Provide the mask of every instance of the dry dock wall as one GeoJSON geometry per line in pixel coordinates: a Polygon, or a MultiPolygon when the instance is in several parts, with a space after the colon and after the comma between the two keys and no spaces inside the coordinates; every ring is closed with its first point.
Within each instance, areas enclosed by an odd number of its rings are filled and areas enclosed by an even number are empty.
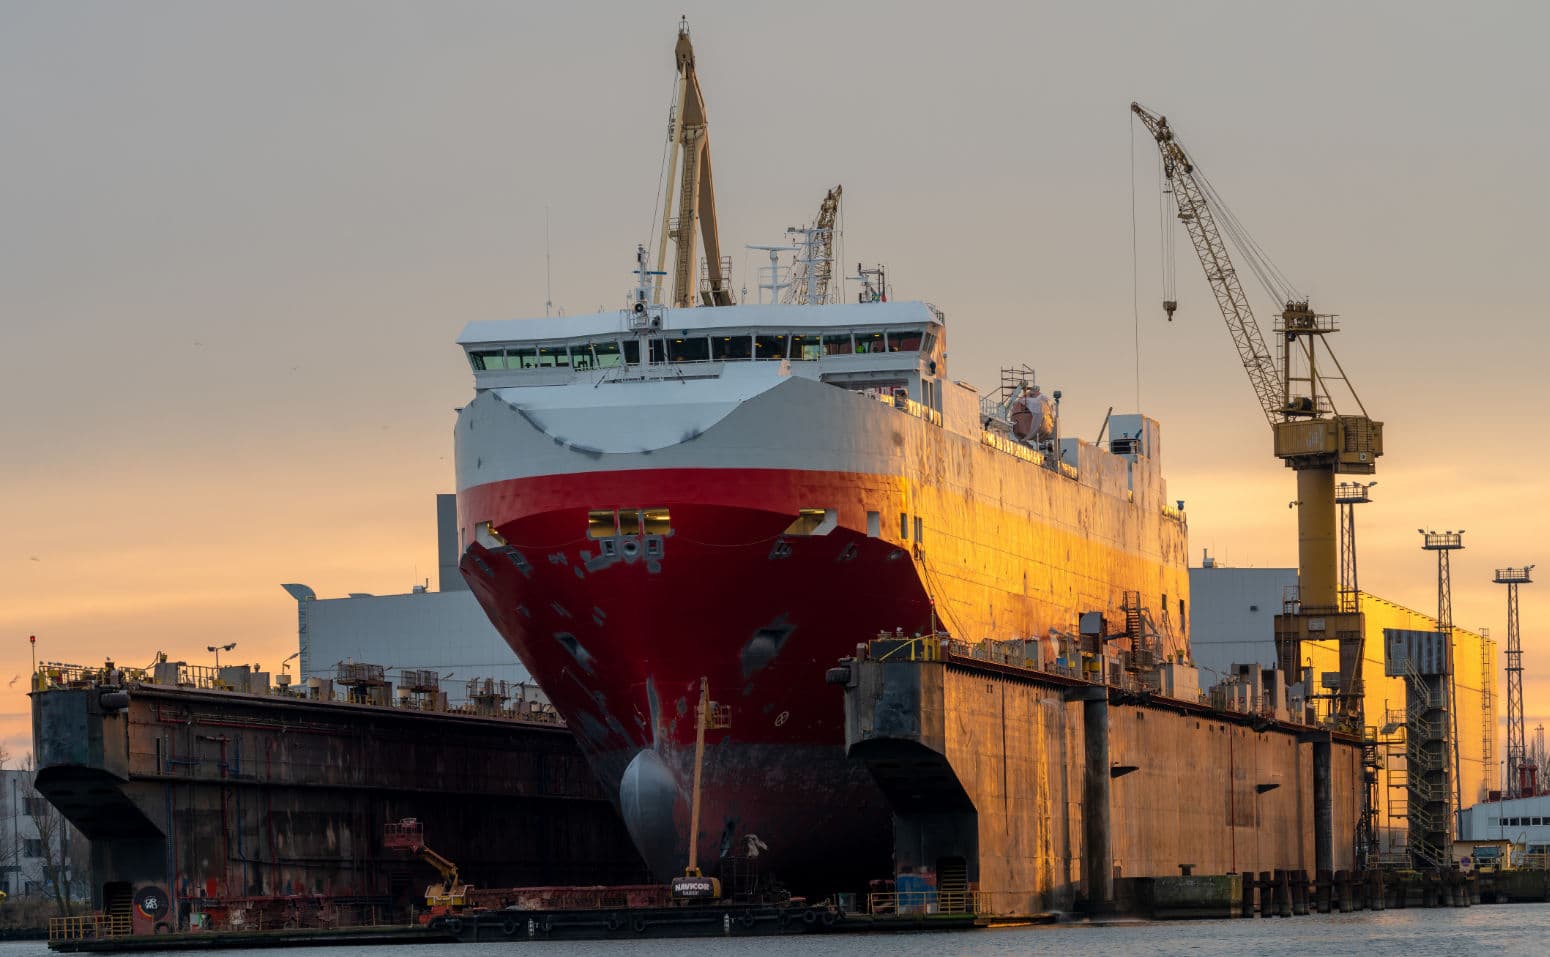
{"type": "MultiPolygon", "coordinates": [[[[846,737],[849,754],[867,765],[895,808],[895,873],[929,873],[941,881],[960,866],[982,894],[982,910],[1006,915],[1100,907],[1112,898],[1112,877],[1179,876],[1181,865],[1193,865],[1196,875],[1316,868],[1313,739],[1322,733],[1159,699],[1140,700],[1101,686],[1056,683],[957,663],[852,661],[846,695],[846,737]],[[1100,739],[1087,730],[1104,709],[1108,755],[1102,763],[1100,739]],[[1093,883],[1107,861],[1109,879],[1093,883]]],[[[1335,738],[1330,751],[1332,869],[1353,867],[1353,839],[1360,798],[1360,747],[1353,741],[1335,738]]]]}
{"type": "Polygon", "coordinates": [[[414,902],[437,876],[427,865],[383,848],[384,824],[409,816],[422,820],[428,844],[461,866],[463,878],[479,886],[628,882],[644,878],[644,866],[566,728],[510,720],[136,684],[123,691],[94,687],[45,690],[32,695],[39,791],[93,842],[96,906],[109,907],[125,894],[158,888],[174,904],[168,922],[237,898],[307,897],[372,899],[401,906],[414,902]]]}

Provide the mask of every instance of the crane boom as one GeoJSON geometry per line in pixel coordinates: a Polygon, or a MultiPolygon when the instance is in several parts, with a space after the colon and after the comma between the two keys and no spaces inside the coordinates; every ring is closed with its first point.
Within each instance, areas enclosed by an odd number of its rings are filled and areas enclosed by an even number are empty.
{"type": "Polygon", "coordinates": [[[1130,107],[1156,141],[1163,160],[1165,175],[1173,186],[1179,217],[1184,223],[1233,340],[1241,361],[1268,421],[1273,425],[1285,417],[1284,383],[1266,344],[1200,183],[1195,176],[1193,163],[1174,137],[1166,119],[1133,102],[1130,107]]]}
{"type": "MultiPolygon", "coordinates": [[[[705,102],[695,67],[695,58],[686,20],[682,20],[674,53],[679,77],[669,132],[670,159],[656,267],[662,274],[669,241],[674,244],[672,303],[681,309],[695,304],[694,272],[697,231],[703,242],[706,267],[706,282],[698,297],[704,305],[723,306],[733,302],[729,279],[725,272],[719,244],[705,102]]],[[[655,302],[661,303],[660,278],[656,279],[655,302]]]]}
{"type": "Polygon", "coordinates": [[[788,234],[795,233],[800,237],[800,250],[791,276],[791,280],[780,300],[788,304],[823,304],[828,302],[833,269],[835,228],[843,189],[842,184],[828,190],[820,205],[818,215],[812,226],[788,229],[788,234]]]}

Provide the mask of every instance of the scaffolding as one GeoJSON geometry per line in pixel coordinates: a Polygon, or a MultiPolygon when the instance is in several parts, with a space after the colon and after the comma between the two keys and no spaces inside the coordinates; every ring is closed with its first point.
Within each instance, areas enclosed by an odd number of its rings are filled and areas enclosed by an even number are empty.
{"type": "Polygon", "coordinates": [[[1410,866],[1420,869],[1445,869],[1451,865],[1455,792],[1450,700],[1451,658],[1448,635],[1440,631],[1385,630],[1385,675],[1402,678],[1405,688],[1405,706],[1402,718],[1390,714],[1384,726],[1392,735],[1397,724],[1404,726],[1405,816],[1407,823],[1407,849],[1410,866]]]}

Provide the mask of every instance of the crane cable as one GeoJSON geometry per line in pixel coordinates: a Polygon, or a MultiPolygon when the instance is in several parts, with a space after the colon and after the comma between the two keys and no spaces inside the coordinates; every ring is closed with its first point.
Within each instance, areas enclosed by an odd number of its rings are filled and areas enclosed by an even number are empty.
{"type": "Polygon", "coordinates": [[[669,210],[663,208],[667,202],[663,189],[669,153],[676,145],[676,125],[679,119],[675,114],[677,106],[677,76],[675,75],[670,94],[669,117],[669,134],[665,139],[659,165],[659,181],[653,197],[653,204],[650,221],[646,235],[649,242],[654,244],[656,238],[657,218],[659,210],[664,218],[669,214],[669,210]]]}
{"type": "Polygon", "coordinates": [[[1135,372],[1136,413],[1141,412],[1141,378],[1138,263],[1137,246],[1137,216],[1135,174],[1135,155],[1134,138],[1135,118],[1132,112],[1129,123],[1130,139],[1130,191],[1132,283],[1133,325],[1135,372]]]}

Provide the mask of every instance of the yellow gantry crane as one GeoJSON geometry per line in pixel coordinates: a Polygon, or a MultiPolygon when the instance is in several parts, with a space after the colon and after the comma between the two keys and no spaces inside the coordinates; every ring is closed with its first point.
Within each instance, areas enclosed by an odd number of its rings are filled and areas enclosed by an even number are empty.
{"type": "MultiPolygon", "coordinates": [[[[1335,475],[1373,473],[1382,449],[1382,425],[1367,413],[1326,339],[1337,330],[1336,316],[1315,313],[1232,214],[1180,144],[1166,118],[1132,102],[1131,109],[1155,140],[1162,159],[1165,188],[1192,242],[1243,365],[1272,430],[1274,454],[1296,473],[1299,540],[1299,589],[1296,602],[1287,602],[1276,619],[1277,662],[1290,681],[1300,680],[1302,640],[1338,639],[1341,679],[1335,694],[1336,714],[1359,732],[1362,712],[1363,621],[1353,595],[1340,594],[1335,475]],[[1273,329],[1279,350],[1271,355],[1228,252],[1228,239],[1237,247],[1255,274],[1282,307],[1273,329]],[[1355,405],[1355,412],[1343,412],[1336,407],[1330,386],[1336,383],[1355,405]]],[[[1164,304],[1170,321],[1177,303],[1170,298],[1164,304]]]]}
{"type": "Polygon", "coordinates": [[[719,243],[705,103],[695,68],[695,58],[686,19],[680,22],[675,54],[679,76],[668,136],[670,154],[657,256],[654,303],[662,304],[662,278],[669,240],[674,246],[672,305],[681,308],[692,306],[696,300],[694,271],[697,233],[703,239],[706,275],[697,299],[705,306],[725,306],[733,303],[728,260],[722,258],[719,243]]]}

